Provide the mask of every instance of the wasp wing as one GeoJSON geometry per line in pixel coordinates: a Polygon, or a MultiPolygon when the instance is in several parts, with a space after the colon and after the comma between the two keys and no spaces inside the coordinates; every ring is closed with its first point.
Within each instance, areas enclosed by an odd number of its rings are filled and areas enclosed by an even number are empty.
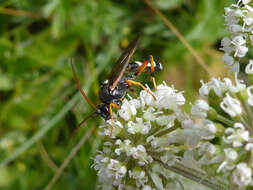
{"type": "Polygon", "coordinates": [[[122,53],[120,57],[114,66],[114,67],[111,72],[108,79],[109,80],[109,84],[110,90],[113,90],[115,88],[122,77],[128,65],[129,61],[131,57],[135,51],[140,40],[141,34],[137,34],[139,35],[134,39],[132,40],[123,53],[122,53]]]}

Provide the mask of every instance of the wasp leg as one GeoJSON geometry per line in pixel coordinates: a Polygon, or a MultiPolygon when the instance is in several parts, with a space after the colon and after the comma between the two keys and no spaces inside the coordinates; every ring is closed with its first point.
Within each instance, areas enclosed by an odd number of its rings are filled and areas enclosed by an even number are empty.
{"type": "Polygon", "coordinates": [[[112,108],[118,108],[118,105],[114,103],[110,103],[109,105],[109,109],[111,121],[110,135],[111,136],[112,136],[112,132],[114,121],[113,115],[112,108]]]}
{"type": "Polygon", "coordinates": [[[155,90],[157,89],[156,82],[154,76],[155,69],[154,60],[152,55],[151,54],[148,58],[148,60],[145,60],[142,64],[138,69],[136,73],[134,74],[137,75],[137,76],[141,74],[147,66],[148,64],[149,61],[151,65],[150,71],[151,69],[151,79],[153,83],[155,90]]]}
{"type": "Polygon", "coordinates": [[[151,65],[151,77],[155,90],[157,90],[156,81],[155,80],[154,73],[155,69],[153,56],[151,55],[150,54],[149,58],[151,65]]]}
{"type": "Polygon", "coordinates": [[[141,87],[142,88],[155,99],[153,100],[156,100],[156,97],[146,88],[139,82],[131,80],[126,80],[127,85],[130,87],[131,85],[135,85],[141,87]]]}
{"type": "Polygon", "coordinates": [[[137,76],[141,74],[147,66],[148,64],[148,60],[144,60],[141,66],[140,65],[136,73],[134,74],[137,76]]]}

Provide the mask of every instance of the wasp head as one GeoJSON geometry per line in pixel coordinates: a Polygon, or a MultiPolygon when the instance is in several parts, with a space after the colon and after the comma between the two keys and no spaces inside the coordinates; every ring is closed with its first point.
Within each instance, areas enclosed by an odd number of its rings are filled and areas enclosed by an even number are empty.
{"type": "Polygon", "coordinates": [[[103,104],[98,105],[96,111],[96,113],[102,117],[106,120],[109,120],[110,118],[109,105],[107,104],[101,103],[103,104]]]}

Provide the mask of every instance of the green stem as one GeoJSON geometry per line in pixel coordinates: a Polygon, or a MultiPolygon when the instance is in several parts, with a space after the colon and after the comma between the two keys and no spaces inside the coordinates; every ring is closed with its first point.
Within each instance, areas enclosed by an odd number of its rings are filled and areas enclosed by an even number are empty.
{"type": "Polygon", "coordinates": [[[253,121],[253,113],[251,108],[247,102],[247,100],[244,100],[243,103],[245,109],[247,113],[247,118],[249,119],[249,123],[251,123],[252,125],[253,121]]]}
{"type": "Polygon", "coordinates": [[[207,174],[203,172],[189,167],[179,161],[177,161],[171,166],[165,164],[159,160],[155,160],[157,161],[161,164],[167,169],[176,173],[187,178],[205,186],[210,188],[214,190],[226,190],[230,189],[228,185],[224,184],[223,183],[217,180],[213,177],[208,176],[207,174]]]}
{"type": "Polygon", "coordinates": [[[225,117],[221,115],[217,114],[215,117],[215,119],[229,126],[233,126],[234,124],[234,122],[229,119],[228,119],[225,117]]]}
{"type": "Polygon", "coordinates": [[[240,119],[242,124],[243,124],[246,129],[249,130],[250,133],[253,134],[253,129],[251,127],[242,116],[241,119],[240,119]]]}
{"type": "Polygon", "coordinates": [[[180,127],[180,126],[175,125],[175,126],[172,127],[158,132],[159,133],[153,135],[156,137],[160,137],[173,131],[180,127]]]}
{"type": "Polygon", "coordinates": [[[251,74],[248,75],[248,80],[251,85],[253,84],[253,75],[251,74]]]}

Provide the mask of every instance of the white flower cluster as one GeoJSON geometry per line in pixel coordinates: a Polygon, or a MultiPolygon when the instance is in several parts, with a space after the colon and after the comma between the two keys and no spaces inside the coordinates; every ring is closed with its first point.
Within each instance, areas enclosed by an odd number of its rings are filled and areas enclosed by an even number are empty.
{"type": "Polygon", "coordinates": [[[247,53],[250,46],[251,47],[253,43],[253,7],[249,4],[251,4],[251,0],[238,0],[237,4],[233,4],[229,7],[225,8],[225,19],[227,27],[230,33],[230,37],[226,37],[222,39],[221,43],[222,49],[225,53],[222,58],[223,62],[234,72],[239,72],[239,66],[240,58],[244,57],[247,53]]]}
{"type": "Polygon", "coordinates": [[[213,136],[213,130],[211,126],[201,129],[194,125],[191,125],[193,121],[181,110],[180,106],[184,104],[185,100],[181,92],[177,92],[173,87],[169,87],[164,83],[156,87],[158,89],[153,93],[156,98],[156,100],[149,94],[145,91],[141,91],[139,97],[135,99],[129,97],[129,99],[124,99],[122,104],[115,117],[114,125],[112,136],[110,136],[110,125],[102,126],[100,133],[105,139],[102,152],[98,153],[94,160],[94,167],[99,178],[100,186],[103,189],[141,189],[145,190],[158,189],[167,189],[170,187],[175,187],[175,180],[169,180],[171,176],[170,172],[163,166],[171,166],[175,161],[180,160],[180,155],[188,148],[195,145],[200,141],[202,137],[206,137],[213,136]]]}
{"type": "Polygon", "coordinates": [[[202,82],[202,86],[199,91],[200,95],[203,99],[197,101],[192,107],[191,113],[196,118],[200,119],[200,125],[202,128],[206,128],[208,123],[210,130],[210,138],[202,138],[201,143],[189,152],[185,152],[186,160],[194,160],[194,163],[202,169],[208,165],[209,171],[213,167],[213,172],[224,178],[225,181],[229,181],[237,189],[245,189],[250,186],[253,186],[253,180],[252,176],[253,166],[253,117],[252,90],[253,86],[247,87],[236,79],[236,86],[233,85],[229,78],[224,79],[224,82],[218,79],[213,78],[210,82],[206,83],[202,82]]]}

